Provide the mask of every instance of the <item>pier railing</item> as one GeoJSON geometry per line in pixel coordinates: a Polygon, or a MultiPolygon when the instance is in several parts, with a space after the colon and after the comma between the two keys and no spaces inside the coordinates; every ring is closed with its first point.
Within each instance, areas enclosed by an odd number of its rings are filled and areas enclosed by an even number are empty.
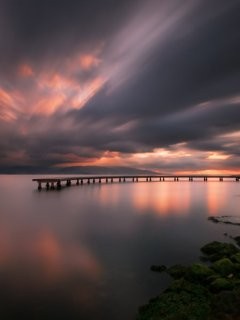
{"type": "Polygon", "coordinates": [[[64,186],[69,187],[74,183],[77,185],[101,183],[108,183],[140,182],[144,181],[149,182],[157,181],[161,182],[168,181],[176,181],[187,180],[191,182],[196,181],[202,181],[206,182],[210,180],[217,179],[221,182],[226,181],[233,181],[240,182],[240,175],[143,175],[115,175],[111,176],[107,175],[101,175],[97,176],[84,176],[66,177],[36,178],[31,180],[37,183],[39,192],[45,186],[47,190],[60,190],[64,186]]]}

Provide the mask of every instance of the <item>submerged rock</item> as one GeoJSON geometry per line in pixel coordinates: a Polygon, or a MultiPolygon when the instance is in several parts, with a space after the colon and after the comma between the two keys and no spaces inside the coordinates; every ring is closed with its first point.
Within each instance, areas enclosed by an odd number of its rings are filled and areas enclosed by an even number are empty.
{"type": "Polygon", "coordinates": [[[219,223],[219,222],[218,218],[214,216],[210,216],[209,218],[208,216],[208,220],[209,220],[215,223],[219,223]]]}
{"type": "Polygon", "coordinates": [[[209,220],[215,223],[221,223],[235,225],[240,225],[240,217],[236,216],[230,216],[227,215],[223,216],[212,216],[208,217],[208,221],[209,220]]]}

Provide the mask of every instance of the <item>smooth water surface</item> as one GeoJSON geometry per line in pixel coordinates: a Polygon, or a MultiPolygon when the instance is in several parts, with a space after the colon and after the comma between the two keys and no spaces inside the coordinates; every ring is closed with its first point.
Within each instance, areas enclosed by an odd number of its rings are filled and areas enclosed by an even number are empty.
{"type": "Polygon", "coordinates": [[[227,232],[232,235],[240,234],[240,227],[216,224],[207,220],[208,215],[240,215],[239,207],[240,199],[240,183],[212,181],[206,182],[150,182],[102,184],[74,186],[57,191],[36,190],[36,185],[31,180],[33,176],[0,176],[0,298],[1,304],[0,313],[1,319],[67,319],[130,320],[135,318],[138,307],[162,291],[169,283],[169,276],[150,272],[151,264],[160,264],[189,263],[198,259],[200,254],[199,247],[212,240],[227,240],[222,233],[227,232]]]}

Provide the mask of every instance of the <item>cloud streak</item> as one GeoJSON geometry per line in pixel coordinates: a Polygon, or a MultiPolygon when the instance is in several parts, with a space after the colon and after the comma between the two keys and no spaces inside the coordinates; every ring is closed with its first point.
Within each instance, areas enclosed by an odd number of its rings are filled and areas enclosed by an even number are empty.
{"type": "Polygon", "coordinates": [[[76,1],[59,1],[56,6],[45,0],[33,3],[24,0],[21,5],[15,0],[1,1],[0,16],[2,27],[0,33],[0,170],[4,172],[24,168],[47,170],[72,166],[133,167],[161,172],[200,171],[239,171],[240,156],[239,143],[240,93],[239,89],[240,73],[240,43],[238,11],[240,7],[239,1],[183,1],[140,1],[136,2],[125,0],[117,5],[108,0],[100,3],[92,0],[87,3],[76,1]]]}

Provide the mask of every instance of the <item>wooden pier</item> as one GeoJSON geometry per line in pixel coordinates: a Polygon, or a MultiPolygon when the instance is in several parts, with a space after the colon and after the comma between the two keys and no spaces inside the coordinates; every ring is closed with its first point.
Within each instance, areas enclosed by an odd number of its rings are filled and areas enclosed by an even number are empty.
{"type": "Polygon", "coordinates": [[[77,185],[101,183],[109,183],[142,182],[155,182],[174,181],[176,182],[186,180],[191,182],[196,181],[202,181],[206,182],[210,180],[216,179],[221,182],[226,181],[233,181],[240,182],[240,175],[144,175],[146,176],[138,175],[130,175],[106,176],[100,175],[102,176],[88,176],[66,177],[42,178],[36,178],[31,180],[38,183],[38,190],[41,191],[44,185],[47,190],[59,190],[63,187],[69,187],[74,183],[77,185]]]}

